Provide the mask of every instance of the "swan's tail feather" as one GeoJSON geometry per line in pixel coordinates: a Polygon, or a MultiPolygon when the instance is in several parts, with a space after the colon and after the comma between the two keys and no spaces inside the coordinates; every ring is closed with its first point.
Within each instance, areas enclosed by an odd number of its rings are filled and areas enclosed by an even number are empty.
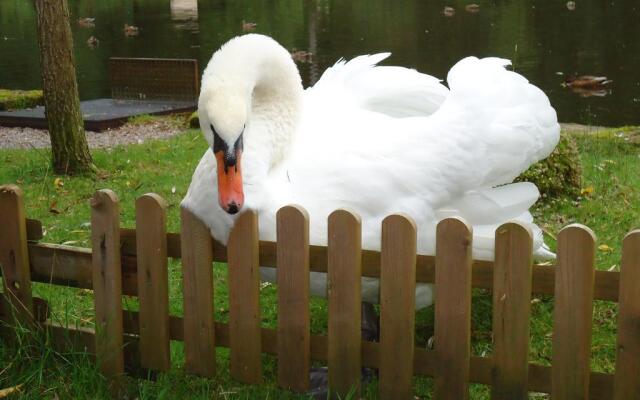
{"type": "Polygon", "coordinates": [[[533,218],[528,209],[539,198],[539,191],[533,183],[520,182],[489,189],[469,192],[447,207],[443,207],[437,211],[437,218],[441,219],[453,216],[460,216],[473,226],[473,252],[476,259],[490,260],[494,259],[495,231],[501,225],[510,221],[517,221],[523,223],[531,229],[533,236],[533,242],[534,258],[539,259],[551,259],[556,257],[544,243],[541,229],[533,222],[533,218]]]}

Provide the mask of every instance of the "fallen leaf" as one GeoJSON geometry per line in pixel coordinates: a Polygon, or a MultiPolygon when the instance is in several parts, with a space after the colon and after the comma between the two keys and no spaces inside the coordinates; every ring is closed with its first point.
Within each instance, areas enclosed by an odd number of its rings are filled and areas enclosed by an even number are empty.
{"type": "Polygon", "coordinates": [[[57,201],[55,200],[54,199],[50,205],[49,212],[53,214],[60,214],[60,212],[57,208],[57,201]]]}
{"type": "Polygon", "coordinates": [[[613,248],[612,248],[606,244],[601,244],[603,245],[598,246],[598,250],[602,251],[603,252],[613,252],[613,248]]]}
{"type": "Polygon", "coordinates": [[[19,385],[3,389],[0,390],[0,398],[3,398],[8,396],[12,394],[20,392],[20,390],[23,385],[24,384],[21,384],[19,385]]]}
{"type": "Polygon", "coordinates": [[[64,181],[60,178],[55,178],[54,183],[54,187],[57,189],[59,189],[63,187],[64,185],[64,181]]]}
{"type": "Polygon", "coordinates": [[[581,189],[581,195],[586,196],[588,196],[592,194],[594,190],[593,186],[588,186],[588,187],[581,189]]]}

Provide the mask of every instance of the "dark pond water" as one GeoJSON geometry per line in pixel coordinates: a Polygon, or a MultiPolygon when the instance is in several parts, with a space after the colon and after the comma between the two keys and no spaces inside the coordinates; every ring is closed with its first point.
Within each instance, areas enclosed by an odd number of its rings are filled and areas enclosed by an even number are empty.
{"type": "MultiPolygon", "coordinates": [[[[324,69],[339,58],[380,51],[394,52],[388,63],[409,66],[441,78],[456,61],[468,55],[505,57],[513,60],[515,69],[544,90],[557,110],[561,121],[606,125],[640,124],[640,3],[636,0],[576,0],[576,9],[570,12],[564,0],[474,0],[481,7],[478,13],[465,12],[465,6],[473,1],[377,0],[272,0],[268,1],[232,0],[69,0],[81,98],[86,99],[108,96],[107,59],[112,56],[143,57],[197,58],[202,68],[216,49],[229,38],[242,33],[242,20],[258,23],[255,32],[271,35],[288,48],[314,52],[313,63],[299,64],[306,84],[313,82],[324,69]],[[566,76],[575,74],[605,75],[614,81],[603,96],[584,97],[560,86],[566,76]],[[122,26],[126,23],[139,27],[139,36],[125,37],[122,26]],[[95,17],[95,28],[81,27],[78,22],[79,17],[95,17]],[[99,38],[99,47],[91,48],[86,42],[91,35],[99,38]],[[455,15],[449,18],[443,14],[444,6],[455,7],[455,15]]],[[[40,72],[33,5],[31,0],[0,0],[0,87],[28,89],[40,86],[40,72]]]]}

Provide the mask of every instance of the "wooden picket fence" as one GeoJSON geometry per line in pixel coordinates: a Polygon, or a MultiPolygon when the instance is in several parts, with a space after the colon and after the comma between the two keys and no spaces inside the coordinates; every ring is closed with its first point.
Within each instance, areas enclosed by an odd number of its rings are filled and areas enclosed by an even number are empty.
{"type": "Polygon", "coordinates": [[[532,265],[532,234],[524,226],[510,222],[497,229],[495,262],[473,261],[471,228],[461,219],[450,218],[438,223],[436,256],[416,255],[416,227],[408,216],[392,215],[383,220],[381,252],[361,250],[361,231],[359,217],[340,209],[329,216],[328,247],[309,246],[308,214],[298,206],[286,206],[277,213],[277,243],[259,241],[257,214],[248,211],[238,218],[226,248],[213,241],[207,228],[187,210],[181,210],[181,234],[166,233],[166,203],[156,194],[143,195],[136,202],[136,230],[120,228],[118,198],[109,190],[98,191],[91,200],[92,249],[40,243],[43,231],[38,221],[26,219],[21,190],[12,185],[0,187],[0,257],[4,286],[4,319],[28,321],[47,331],[53,344],[68,352],[72,346],[95,354],[100,370],[115,381],[125,373],[125,364],[136,363],[149,370],[166,371],[171,367],[169,340],[184,341],[185,371],[210,378],[216,374],[216,346],[230,347],[230,376],[243,383],[258,384],[263,381],[261,353],[276,354],[278,386],[303,393],[307,388],[311,360],[327,362],[331,389],[341,395],[359,385],[361,366],[379,369],[379,394],[381,399],[413,399],[412,376],[417,375],[434,377],[434,399],[467,399],[470,382],[491,385],[493,399],[526,399],[529,391],[552,393],[553,399],[640,399],[640,230],[625,236],[620,273],[594,269],[595,242],[593,233],[583,225],[569,225],[558,234],[557,266],[532,265]],[[47,303],[31,296],[31,281],[90,289],[94,290],[96,330],[62,326],[48,319],[47,303]],[[593,299],[619,301],[616,373],[606,374],[589,370],[593,299]],[[555,295],[552,368],[528,362],[531,294],[555,295]],[[470,355],[471,287],[493,289],[493,354],[487,358],[470,355]],[[435,283],[435,350],[414,346],[414,290],[416,282],[435,283]],[[360,276],[380,277],[380,342],[360,340],[360,276]],[[309,271],[328,272],[328,336],[310,335],[309,299],[309,271]],[[277,329],[261,328],[259,300],[259,266],[277,267],[278,314],[277,329]],[[229,324],[214,321],[212,261],[228,262],[229,324]],[[183,259],[184,317],[169,315],[167,257],[183,259]],[[122,295],[139,297],[139,313],[122,309],[122,295]]]}

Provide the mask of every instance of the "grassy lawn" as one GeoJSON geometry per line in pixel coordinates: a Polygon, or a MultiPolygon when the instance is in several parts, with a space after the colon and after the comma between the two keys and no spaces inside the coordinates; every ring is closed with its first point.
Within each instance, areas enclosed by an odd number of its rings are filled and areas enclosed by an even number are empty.
{"type": "MultiPolygon", "coordinates": [[[[92,152],[100,172],[94,177],[59,177],[52,174],[47,150],[0,150],[0,183],[16,183],[25,190],[27,217],[42,219],[46,242],[88,247],[90,212],[88,200],[96,189],[109,188],[118,193],[121,203],[121,226],[134,227],[134,204],[136,197],[148,192],[158,193],[168,201],[168,231],[179,231],[179,204],[186,192],[193,172],[206,146],[198,131],[189,130],[171,139],[92,152]]],[[[598,269],[619,269],[621,241],[628,230],[640,227],[640,210],[632,205],[640,204],[640,146],[631,143],[627,130],[615,129],[592,136],[577,136],[584,171],[582,196],[578,198],[546,199],[537,205],[535,216],[546,232],[548,241],[553,248],[558,231],[568,223],[579,222],[592,228],[597,234],[599,250],[597,255],[598,269]]],[[[54,398],[108,398],[106,385],[85,354],[62,354],[52,351],[43,340],[15,350],[0,344],[0,389],[22,384],[22,399],[54,398]]],[[[245,386],[232,381],[228,375],[228,351],[218,347],[219,376],[211,381],[186,375],[182,368],[183,353],[181,343],[172,343],[173,369],[155,381],[130,379],[129,384],[130,397],[142,399],[211,398],[302,398],[277,389],[275,385],[276,366],[274,357],[264,356],[266,384],[260,387],[245,386]]],[[[34,284],[34,293],[50,301],[56,321],[93,326],[93,305],[90,291],[34,284]]],[[[612,372],[615,362],[616,304],[600,301],[595,303],[592,366],[595,371],[612,372]]],[[[553,298],[541,297],[533,300],[532,313],[530,360],[550,365],[553,298]]],[[[473,354],[486,355],[491,353],[491,293],[479,290],[474,292],[472,330],[473,354]]],[[[215,307],[218,320],[226,321],[228,314],[225,265],[215,265],[215,307]]],[[[182,315],[181,274],[178,264],[170,262],[170,309],[173,314],[182,315]]],[[[276,293],[274,284],[262,288],[261,299],[264,326],[276,327],[276,293]]],[[[416,317],[416,340],[419,345],[425,346],[434,329],[433,308],[419,311],[416,317]]],[[[315,299],[311,303],[313,333],[325,333],[327,324],[325,300],[315,299]]],[[[419,378],[416,382],[416,397],[430,399],[431,379],[419,378]]],[[[488,388],[473,384],[472,399],[488,398],[488,388]]],[[[366,387],[365,398],[376,398],[376,384],[366,387]]],[[[133,309],[137,306],[134,298],[124,298],[124,306],[133,309]]]]}

